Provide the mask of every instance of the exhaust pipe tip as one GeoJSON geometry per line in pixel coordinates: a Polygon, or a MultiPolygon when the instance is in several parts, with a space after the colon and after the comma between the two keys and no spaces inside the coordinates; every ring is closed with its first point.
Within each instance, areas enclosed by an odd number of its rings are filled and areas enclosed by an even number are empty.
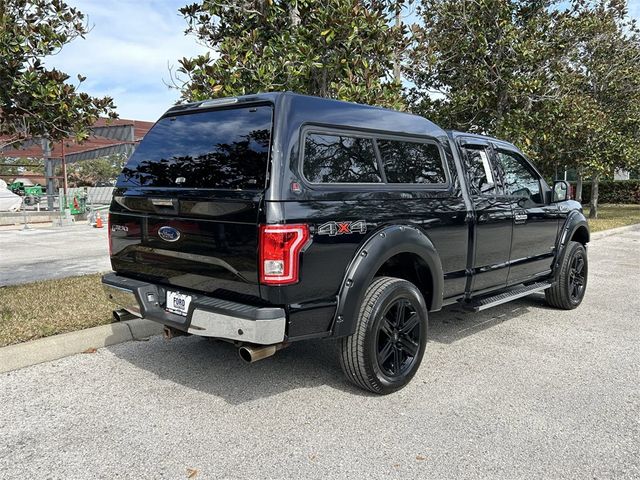
{"type": "Polygon", "coordinates": [[[244,345],[238,348],[238,352],[240,359],[247,363],[252,363],[273,356],[278,351],[289,345],[285,343],[262,346],[244,345]]]}
{"type": "Polygon", "coordinates": [[[137,317],[126,310],[122,309],[118,309],[120,310],[113,310],[112,314],[113,314],[114,321],[119,322],[121,322],[131,320],[139,317],[137,317]]]}
{"type": "Polygon", "coordinates": [[[245,347],[239,347],[238,352],[240,359],[244,361],[246,363],[252,363],[253,361],[251,353],[249,349],[245,347]]]}

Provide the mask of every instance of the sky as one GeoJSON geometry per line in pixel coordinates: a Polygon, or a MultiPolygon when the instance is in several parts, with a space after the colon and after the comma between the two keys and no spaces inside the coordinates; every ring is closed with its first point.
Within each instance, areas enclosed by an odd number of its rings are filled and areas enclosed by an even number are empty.
{"type": "MultiPolygon", "coordinates": [[[[79,88],[93,96],[109,96],[114,98],[119,118],[154,121],[179,99],[178,91],[167,88],[166,83],[170,83],[169,66],[177,67],[179,58],[194,56],[208,51],[194,37],[185,35],[186,22],[177,9],[196,0],[66,0],[69,5],[76,7],[86,15],[90,30],[85,39],[79,38],[68,44],[56,55],[46,59],[46,66],[57,68],[75,78],[78,73],[88,78],[79,88]]],[[[640,0],[630,0],[629,5],[630,16],[640,19],[640,0]]]]}
{"type": "Polygon", "coordinates": [[[179,58],[193,56],[206,52],[206,48],[198,44],[195,38],[184,34],[187,23],[177,10],[193,0],[65,0],[70,5],[76,7],[86,15],[90,30],[85,39],[78,38],[66,45],[57,55],[47,58],[45,64],[49,67],[55,67],[71,76],[70,83],[79,73],[87,77],[79,89],[95,96],[110,96],[114,98],[119,116],[125,119],[154,121],[179,99],[177,90],[171,90],[164,84],[170,81],[169,66],[177,67],[179,58]]]}

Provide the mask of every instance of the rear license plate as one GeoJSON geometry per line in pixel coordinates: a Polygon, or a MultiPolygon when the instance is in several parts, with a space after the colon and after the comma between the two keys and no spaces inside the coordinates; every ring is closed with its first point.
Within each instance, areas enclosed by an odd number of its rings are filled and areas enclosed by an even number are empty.
{"type": "Polygon", "coordinates": [[[166,310],[170,312],[184,316],[186,316],[193,296],[171,291],[167,291],[166,298],[166,310]]]}

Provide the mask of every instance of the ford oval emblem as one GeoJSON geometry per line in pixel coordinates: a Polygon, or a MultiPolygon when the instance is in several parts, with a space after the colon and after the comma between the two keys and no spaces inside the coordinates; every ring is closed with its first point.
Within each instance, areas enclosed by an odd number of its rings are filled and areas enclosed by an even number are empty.
{"type": "Polygon", "coordinates": [[[179,240],[181,236],[181,232],[172,227],[168,226],[163,226],[158,229],[158,234],[160,238],[168,242],[175,242],[179,240]]]}

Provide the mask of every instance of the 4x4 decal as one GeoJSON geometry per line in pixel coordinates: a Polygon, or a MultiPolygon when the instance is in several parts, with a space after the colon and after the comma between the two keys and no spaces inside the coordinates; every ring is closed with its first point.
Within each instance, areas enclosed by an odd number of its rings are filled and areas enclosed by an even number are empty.
{"type": "Polygon", "coordinates": [[[344,222],[337,222],[333,221],[327,222],[319,226],[317,232],[318,235],[326,235],[333,236],[345,234],[359,233],[363,234],[367,232],[366,223],[363,219],[351,222],[348,221],[344,222]]]}

